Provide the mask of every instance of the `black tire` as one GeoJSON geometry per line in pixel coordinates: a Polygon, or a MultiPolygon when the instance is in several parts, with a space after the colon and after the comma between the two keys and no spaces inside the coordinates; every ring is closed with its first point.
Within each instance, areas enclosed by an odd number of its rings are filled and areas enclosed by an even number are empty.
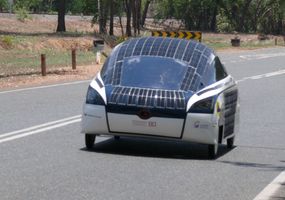
{"type": "Polygon", "coordinates": [[[218,151],[218,144],[209,144],[208,147],[208,157],[211,159],[215,159],[217,157],[218,151]]]}
{"type": "Polygon", "coordinates": [[[227,147],[228,149],[232,149],[234,146],[234,137],[230,137],[232,138],[227,139],[227,147]]]}
{"type": "Polygon", "coordinates": [[[115,141],[116,140],[119,140],[120,138],[120,136],[114,136],[115,141]]]}
{"type": "Polygon", "coordinates": [[[85,144],[87,149],[89,150],[93,148],[95,142],[96,136],[96,135],[89,134],[85,134],[85,144]]]}

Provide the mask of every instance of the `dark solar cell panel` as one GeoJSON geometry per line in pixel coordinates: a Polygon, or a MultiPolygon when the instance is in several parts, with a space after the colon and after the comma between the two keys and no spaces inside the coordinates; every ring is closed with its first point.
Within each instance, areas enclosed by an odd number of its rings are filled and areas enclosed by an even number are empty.
{"type": "Polygon", "coordinates": [[[150,53],[151,48],[155,40],[155,38],[148,38],[145,43],[141,52],[141,55],[149,55],[150,53]]]}
{"type": "Polygon", "coordinates": [[[152,56],[156,56],[158,53],[158,49],[159,51],[160,46],[162,43],[164,39],[160,37],[156,38],[156,39],[153,44],[151,48],[150,56],[151,55],[152,56]]]}
{"type": "Polygon", "coordinates": [[[179,109],[184,109],[185,107],[185,101],[183,93],[179,92],[175,92],[176,98],[176,108],[179,109]]]}
{"type": "Polygon", "coordinates": [[[190,42],[187,47],[184,54],[183,59],[184,61],[189,62],[193,54],[195,47],[195,43],[191,42],[190,42]]]}
{"type": "Polygon", "coordinates": [[[206,48],[203,53],[203,54],[205,57],[209,57],[210,56],[212,52],[211,49],[207,48],[206,48]]]}
{"type": "Polygon", "coordinates": [[[135,98],[134,91],[135,93],[135,88],[131,88],[129,92],[129,94],[128,103],[126,104],[130,105],[133,104],[131,105],[135,105],[135,98]]]}
{"type": "Polygon", "coordinates": [[[162,43],[158,51],[158,56],[165,56],[166,54],[166,52],[168,48],[171,41],[171,39],[170,38],[166,38],[162,43]]]}
{"type": "Polygon", "coordinates": [[[204,47],[206,46],[199,43],[197,43],[196,49],[202,52],[203,52],[206,47],[204,47]]]}
{"type": "Polygon", "coordinates": [[[195,74],[193,79],[191,83],[190,84],[190,90],[194,92],[196,92],[198,88],[198,85],[200,81],[200,78],[198,74],[195,74]]]}
{"type": "Polygon", "coordinates": [[[111,98],[107,100],[109,103],[114,104],[134,106],[147,107],[151,108],[172,109],[185,109],[186,104],[185,103],[185,102],[184,92],[172,91],[163,90],[151,89],[135,88],[125,87],[117,87],[112,91],[111,98]]]}
{"type": "Polygon", "coordinates": [[[127,47],[127,45],[123,45],[119,50],[118,56],[117,57],[117,61],[120,61],[124,59],[122,58],[124,58],[127,47]]]}
{"type": "Polygon", "coordinates": [[[134,50],[133,55],[136,56],[141,54],[142,48],[147,38],[143,38],[141,39],[140,39],[136,45],[134,50]]]}
{"type": "Polygon", "coordinates": [[[179,44],[179,46],[177,46],[177,50],[174,57],[176,58],[174,59],[181,59],[184,53],[186,45],[188,44],[188,41],[184,40],[181,40],[179,44]]]}
{"type": "Polygon", "coordinates": [[[156,90],[152,90],[151,94],[150,95],[150,100],[148,101],[148,105],[152,107],[155,107],[156,95],[156,90]]]}
{"type": "Polygon", "coordinates": [[[203,75],[204,72],[207,64],[207,60],[209,60],[205,57],[203,56],[202,55],[197,68],[197,72],[199,75],[203,75]]]}
{"type": "Polygon", "coordinates": [[[177,48],[177,46],[179,42],[179,40],[172,40],[168,48],[168,50],[166,56],[169,57],[173,57],[175,52],[177,48]]]}
{"type": "Polygon", "coordinates": [[[190,85],[192,80],[194,76],[194,72],[195,72],[194,68],[190,67],[187,69],[187,71],[182,82],[181,86],[181,90],[185,90],[185,91],[189,90],[190,85]]]}
{"type": "Polygon", "coordinates": [[[200,59],[201,54],[202,53],[198,51],[194,51],[194,53],[191,59],[190,64],[192,66],[196,68],[200,59]]]}
{"type": "Polygon", "coordinates": [[[147,96],[146,98],[147,89],[141,89],[140,94],[138,100],[138,105],[143,106],[145,105],[145,103],[147,96]]]}
{"type": "Polygon", "coordinates": [[[128,45],[127,49],[126,50],[125,57],[129,57],[132,56],[134,49],[135,46],[138,40],[132,40],[128,45]]]}
{"type": "Polygon", "coordinates": [[[113,79],[113,84],[115,85],[119,85],[120,83],[121,76],[122,66],[123,63],[121,62],[117,62],[117,63],[114,70],[113,79]]]}
{"type": "Polygon", "coordinates": [[[117,98],[117,103],[121,105],[124,105],[126,101],[124,101],[125,99],[125,94],[128,88],[123,88],[123,90],[118,94],[119,96],[118,100],[117,98]]]}

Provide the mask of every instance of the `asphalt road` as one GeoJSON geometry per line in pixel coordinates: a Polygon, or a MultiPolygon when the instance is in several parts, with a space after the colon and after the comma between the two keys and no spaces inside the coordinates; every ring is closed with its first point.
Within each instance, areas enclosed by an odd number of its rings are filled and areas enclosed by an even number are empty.
{"type": "MultiPolygon", "coordinates": [[[[58,199],[62,200],[79,199],[144,199],[171,199],[252,200],[276,177],[285,169],[285,102],[285,64],[285,48],[275,48],[251,51],[219,53],[228,70],[239,82],[239,87],[241,103],[241,113],[240,130],[236,139],[236,147],[228,152],[225,146],[220,146],[219,157],[215,160],[207,160],[207,150],[206,146],[189,143],[139,139],[123,138],[117,142],[113,138],[98,137],[94,151],[85,151],[83,136],[80,132],[80,116],[88,82],[16,91],[0,91],[0,200],[35,199],[58,199]]],[[[280,190],[278,199],[285,199],[280,190]]]]}

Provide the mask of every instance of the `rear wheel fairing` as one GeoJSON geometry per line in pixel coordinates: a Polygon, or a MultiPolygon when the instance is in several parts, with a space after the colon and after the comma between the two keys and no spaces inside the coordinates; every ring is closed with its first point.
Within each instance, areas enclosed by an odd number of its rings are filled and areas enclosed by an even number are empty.
{"type": "Polygon", "coordinates": [[[217,118],[213,115],[215,114],[206,114],[192,113],[188,113],[186,119],[185,126],[182,139],[188,141],[206,144],[217,144],[218,142],[218,135],[219,129],[217,121],[217,118]]]}

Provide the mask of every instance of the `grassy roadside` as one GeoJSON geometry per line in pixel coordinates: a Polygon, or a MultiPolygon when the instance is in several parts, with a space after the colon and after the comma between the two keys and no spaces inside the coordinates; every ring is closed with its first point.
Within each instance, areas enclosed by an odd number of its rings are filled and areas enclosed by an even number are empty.
{"type": "MultiPolygon", "coordinates": [[[[71,66],[71,49],[75,47],[77,50],[77,65],[91,65],[95,63],[95,55],[92,49],[92,38],[90,34],[67,33],[59,35],[57,34],[51,35],[38,35],[34,36],[20,35],[0,35],[0,77],[3,77],[13,75],[23,74],[40,73],[40,54],[46,54],[48,70],[55,70],[64,67],[71,66]]],[[[234,35],[227,35],[223,36],[214,34],[204,34],[202,42],[214,49],[218,51],[221,50],[232,50],[253,49],[269,47],[275,47],[275,42],[274,38],[263,41],[259,41],[256,39],[244,39],[241,36],[241,46],[237,48],[231,46],[230,39],[234,35]]],[[[283,46],[284,42],[280,36],[277,43],[283,46]]]]}
{"type": "Polygon", "coordinates": [[[89,65],[95,63],[95,55],[92,51],[92,38],[84,38],[84,42],[82,43],[83,38],[80,36],[72,38],[67,34],[57,36],[56,35],[51,38],[45,35],[41,36],[30,36],[14,35],[10,36],[4,35],[0,35],[0,57],[0,76],[5,77],[5,76],[36,72],[40,71],[40,54],[46,54],[46,60],[48,69],[55,69],[63,67],[71,66],[71,49],[76,47],[77,51],[77,65],[89,65]]]}

